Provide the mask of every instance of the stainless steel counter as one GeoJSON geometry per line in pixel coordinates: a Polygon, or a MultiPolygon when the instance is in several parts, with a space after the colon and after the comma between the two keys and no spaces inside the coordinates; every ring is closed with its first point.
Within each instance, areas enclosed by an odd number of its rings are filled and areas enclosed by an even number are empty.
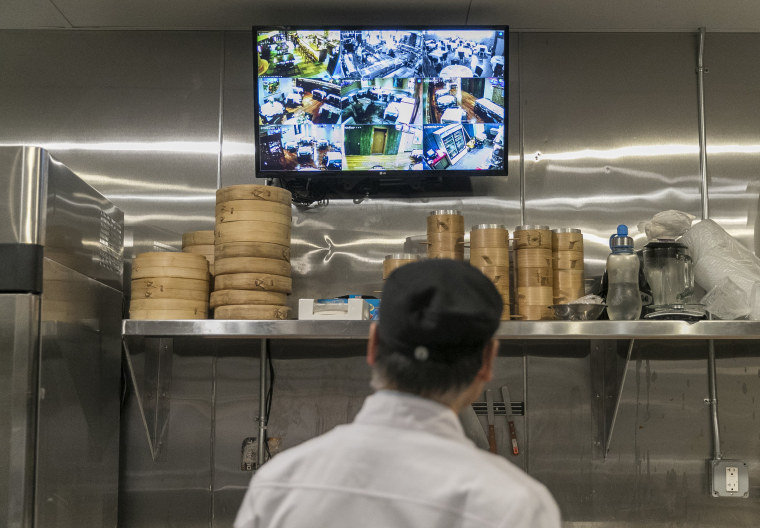
{"type": "MultiPolygon", "coordinates": [[[[686,340],[722,339],[760,339],[760,321],[702,321],[692,324],[680,321],[508,321],[500,324],[496,337],[505,340],[521,340],[638,339],[663,339],[686,340]]],[[[122,336],[181,337],[194,336],[208,338],[244,339],[249,338],[289,339],[366,339],[370,321],[295,321],[180,320],[162,321],[123,320],[122,336]]]]}

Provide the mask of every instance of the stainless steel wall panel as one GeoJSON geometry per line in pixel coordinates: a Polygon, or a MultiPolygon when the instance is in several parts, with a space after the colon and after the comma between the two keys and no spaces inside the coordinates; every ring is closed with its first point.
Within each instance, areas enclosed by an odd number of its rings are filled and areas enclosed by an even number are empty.
{"type": "Polygon", "coordinates": [[[252,32],[224,32],[224,39],[222,137],[222,149],[220,181],[222,186],[249,183],[264,183],[255,177],[254,120],[254,106],[252,85],[253,71],[252,32]]]}
{"type": "MultiPolygon", "coordinates": [[[[473,225],[484,223],[505,224],[512,227],[520,222],[515,200],[509,201],[497,195],[474,195],[411,199],[369,198],[358,204],[351,200],[331,200],[328,206],[299,207],[294,210],[291,259],[294,288],[293,298],[321,298],[348,294],[378,295],[382,288],[382,263],[385,255],[411,251],[425,256],[426,219],[431,211],[439,209],[459,209],[464,217],[466,235],[473,225]],[[411,243],[406,240],[410,237],[416,237],[411,243]]],[[[495,182],[482,182],[487,185],[495,182]]]]}
{"type": "Polygon", "coordinates": [[[707,146],[707,163],[709,187],[709,216],[747,247],[756,251],[760,250],[760,234],[755,223],[758,217],[758,198],[760,194],[760,107],[757,103],[760,98],[760,71],[755,67],[760,49],[760,40],[756,34],[718,34],[708,33],[705,40],[705,66],[709,69],[705,76],[705,103],[707,146]]]}
{"type": "Polygon", "coordinates": [[[226,527],[231,525],[239,507],[253,472],[241,470],[243,441],[247,438],[255,438],[258,442],[259,430],[258,416],[259,406],[259,359],[260,341],[253,341],[246,347],[245,356],[237,355],[228,347],[221,347],[215,361],[215,415],[213,469],[213,506],[212,527],[226,527]]]}
{"type": "MultiPolygon", "coordinates": [[[[130,393],[122,413],[122,443],[119,506],[119,526],[162,526],[176,524],[189,527],[209,527],[212,504],[210,491],[211,481],[212,412],[211,401],[211,360],[207,357],[183,357],[175,353],[172,359],[171,394],[166,395],[169,400],[168,418],[157,457],[154,461],[146,439],[146,434],[135,399],[134,393],[130,393]]],[[[142,375],[145,361],[135,347],[135,369],[142,375]]]]}
{"type": "Polygon", "coordinates": [[[209,527],[211,512],[210,485],[211,408],[209,401],[191,400],[173,400],[171,404],[170,417],[167,428],[167,439],[156,461],[152,460],[136,405],[133,398],[127,404],[122,414],[122,442],[124,446],[121,462],[119,503],[119,526],[133,527],[164,526],[180,526],[190,528],[209,527]]]}
{"type": "MultiPolygon", "coordinates": [[[[677,209],[699,216],[700,209],[695,76],[696,39],[691,34],[525,34],[521,36],[520,84],[524,131],[526,224],[547,224],[553,227],[580,227],[584,232],[587,276],[601,275],[608,250],[607,241],[619,223],[634,226],[662,210],[677,209]]],[[[636,236],[637,244],[643,244],[642,236],[636,236]]]]}
{"type": "Polygon", "coordinates": [[[0,144],[34,144],[46,146],[53,155],[126,212],[126,224],[152,224],[181,233],[213,224],[215,190],[217,186],[218,161],[220,68],[222,34],[217,32],[88,31],[1,31],[0,36],[0,71],[14,73],[0,77],[0,121],[0,144]]]}

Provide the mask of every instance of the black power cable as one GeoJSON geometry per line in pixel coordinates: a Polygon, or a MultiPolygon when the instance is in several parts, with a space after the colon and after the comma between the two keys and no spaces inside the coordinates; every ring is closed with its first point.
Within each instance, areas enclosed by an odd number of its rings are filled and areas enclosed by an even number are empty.
{"type": "Polygon", "coordinates": [[[264,429],[264,447],[269,460],[272,456],[269,447],[268,438],[269,440],[268,429],[268,425],[271,412],[275,374],[273,363],[271,350],[269,350],[267,354],[267,360],[269,372],[269,382],[265,400],[264,429]]]}

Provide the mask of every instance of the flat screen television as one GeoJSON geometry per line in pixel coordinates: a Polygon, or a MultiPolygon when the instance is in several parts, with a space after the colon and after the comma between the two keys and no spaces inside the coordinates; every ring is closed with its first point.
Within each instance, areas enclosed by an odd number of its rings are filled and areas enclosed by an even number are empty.
{"type": "Polygon", "coordinates": [[[508,27],[504,26],[418,27],[324,27],[253,27],[255,127],[258,178],[307,178],[311,179],[388,178],[409,179],[422,176],[506,176],[506,165],[508,27]]]}

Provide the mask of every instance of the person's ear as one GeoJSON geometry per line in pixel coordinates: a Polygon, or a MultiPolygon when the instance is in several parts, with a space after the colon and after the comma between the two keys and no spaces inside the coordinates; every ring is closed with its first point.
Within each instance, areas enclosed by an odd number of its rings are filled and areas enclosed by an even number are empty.
{"type": "Polygon", "coordinates": [[[369,366],[374,366],[376,361],[376,357],[378,342],[377,323],[373,322],[370,327],[367,346],[367,352],[366,361],[369,366]]]}
{"type": "Polygon", "coordinates": [[[491,339],[487,345],[483,348],[483,359],[481,367],[476,376],[479,381],[486,382],[490,382],[493,377],[493,370],[496,356],[498,355],[499,341],[495,339],[491,339]]]}

